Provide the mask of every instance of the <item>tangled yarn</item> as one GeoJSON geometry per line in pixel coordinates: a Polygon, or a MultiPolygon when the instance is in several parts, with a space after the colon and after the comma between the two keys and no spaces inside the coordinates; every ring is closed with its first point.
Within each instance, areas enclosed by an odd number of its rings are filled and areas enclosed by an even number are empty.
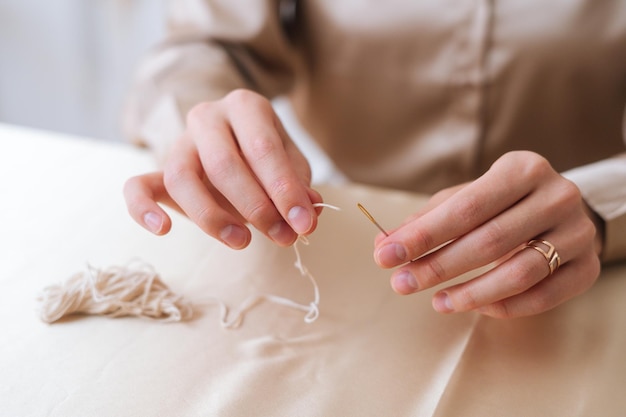
{"type": "Polygon", "coordinates": [[[148,265],[135,262],[125,266],[115,266],[105,269],[97,269],[89,265],[85,271],[77,273],[62,284],[50,286],[44,289],[39,299],[41,308],[40,317],[44,322],[51,323],[71,314],[80,313],[113,317],[132,316],[144,317],[168,322],[186,320],[192,317],[191,304],[172,292],[163,282],[153,268],[148,265]]]}
{"type": "MultiPolygon", "coordinates": [[[[105,269],[97,269],[89,265],[85,271],[75,274],[64,283],[47,287],[39,297],[41,318],[44,322],[53,323],[70,314],[81,314],[102,315],[112,317],[135,316],[169,322],[188,320],[194,315],[191,303],[170,290],[151,265],[135,262],[125,266],[115,266],[105,269]]],[[[319,316],[319,307],[320,297],[318,283],[303,263],[297,243],[308,244],[308,239],[300,235],[293,246],[296,258],[294,265],[301,275],[309,280],[314,290],[313,300],[307,304],[302,304],[287,298],[271,294],[256,294],[245,299],[236,310],[232,318],[229,318],[229,307],[217,297],[209,297],[206,302],[220,307],[220,325],[225,328],[235,328],[240,326],[246,313],[263,300],[305,312],[304,322],[313,323],[319,316]]],[[[336,210],[340,208],[328,204],[318,203],[314,207],[326,207],[336,210]]]]}

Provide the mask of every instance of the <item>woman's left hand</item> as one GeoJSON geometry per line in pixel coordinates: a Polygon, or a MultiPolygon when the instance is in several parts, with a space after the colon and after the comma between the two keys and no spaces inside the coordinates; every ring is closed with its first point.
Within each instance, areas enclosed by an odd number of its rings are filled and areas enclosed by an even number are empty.
{"type": "MultiPolygon", "coordinates": [[[[469,271],[494,263],[495,267],[468,281],[441,289],[433,296],[433,308],[442,313],[461,312],[474,310],[486,315],[501,318],[511,318],[536,314],[546,311],[587,290],[593,285],[600,272],[599,247],[596,228],[588,213],[578,188],[555,171],[544,158],[532,152],[516,151],[500,157],[483,176],[466,185],[445,190],[435,195],[425,209],[411,217],[386,237],[381,235],[377,238],[374,256],[378,265],[384,268],[400,267],[392,274],[391,285],[399,294],[409,294],[441,284],[469,271]],[[522,250],[530,240],[546,241],[555,246],[561,265],[552,272],[548,261],[540,251],[529,248],[522,250]]],[[[547,251],[548,247],[540,243],[538,249],[547,251]]]]}

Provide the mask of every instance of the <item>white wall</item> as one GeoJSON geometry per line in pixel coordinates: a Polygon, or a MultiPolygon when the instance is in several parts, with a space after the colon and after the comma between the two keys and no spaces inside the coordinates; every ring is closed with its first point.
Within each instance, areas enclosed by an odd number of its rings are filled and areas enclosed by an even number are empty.
{"type": "Polygon", "coordinates": [[[124,95],[139,57],[163,36],[165,0],[0,0],[0,121],[92,137],[116,140],[120,139],[120,110],[124,95]]]}

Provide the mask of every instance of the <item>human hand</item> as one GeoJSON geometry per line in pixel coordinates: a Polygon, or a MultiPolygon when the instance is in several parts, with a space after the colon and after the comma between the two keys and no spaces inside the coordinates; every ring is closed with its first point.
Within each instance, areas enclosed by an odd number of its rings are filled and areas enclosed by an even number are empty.
{"type": "Polygon", "coordinates": [[[586,211],[586,206],[577,187],[556,172],[544,158],[531,152],[519,151],[506,154],[496,161],[488,171],[474,182],[442,191],[434,196],[424,209],[410,217],[387,237],[381,235],[377,237],[374,257],[380,267],[389,268],[400,266],[391,276],[392,287],[400,294],[408,294],[423,290],[448,281],[464,273],[493,263],[495,267],[469,281],[444,288],[436,292],[433,298],[433,308],[442,313],[476,311],[492,317],[509,318],[536,314],[550,309],[590,288],[599,275],[600,265],[598,254],[600,250],[596,236],[596,228],[586,211]],[[520,250],[532,239],[544,240],[554,245],[560,257],[561,265],[552,275],[546,258],[537,250],[520,250]]]}
{"type": "Polygon", "coordinates": [[[202,103],[193,108],[187,116],[187,129],[174,145],[162,171],[150,173],[131,178],[125,183],[124,194],[129,212],[136,222],[156,234],[166,234],[171,228],[171,219],[158,203],[163,203],[185,214],[205,232],[233,248],[240,249],[247,246],[251,237],[246,221],[283,247],[292,244],[299,234],[310,234],[316,227],[318,211],[312,204],[322,202],[321,196],[310,187],[311,172],[308,163],[288,136],[268,100],[258,94],[245,90],[236,90],[218,101],[202,103]]]}

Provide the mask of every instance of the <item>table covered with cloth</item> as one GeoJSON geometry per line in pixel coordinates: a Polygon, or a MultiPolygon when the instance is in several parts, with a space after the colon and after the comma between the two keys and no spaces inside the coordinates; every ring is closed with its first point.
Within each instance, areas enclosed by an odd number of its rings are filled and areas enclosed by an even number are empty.
{"type": "Polygon", "coordinates": [[[204,234],[188,220],[174,212],[172,233],[156,238],[134,223],[127,214],[122,195],[123,182],[130,176],[155,169],[149,153],[131,147],[0,125],[0,374],[0,416],[464,416],[626,416],[626,264],[606,265],[596,285],[588,292],[542,315],[512,320],[491,319],[474,313],[440,315],[430,307],[434,289],[410,296],[397,296],[388,285],[390,272],[379,269],[371,258],[376,230],[355,206],[362,202],[383,226],[393,227],[426,202],[427,196],[350,184],[317,186],[325,202],[340,207],[342,211],[324,210],[308,246],[299,246],[303,263],[319,283],[319,318],[312,323],[304,323],[305,312],[263,301],[248,311],[238,329],[223,329],[218,307],[205,301],[214,296],[234,308],[252,294],[275,294],[306,305],[314,298],[313,286],[294,269],[294,249],[278,247],[256,232],[247,249],[235,252],[204,234]],[[45,287],[62,282],[88,265],[103,268],[139,260],[152,266],[171,290],[193,304],[194,314],[189,321],[166,323],[134,317],[114,318],[77,314],[50,325],[39,320],[37,297],[45,287]]]}

